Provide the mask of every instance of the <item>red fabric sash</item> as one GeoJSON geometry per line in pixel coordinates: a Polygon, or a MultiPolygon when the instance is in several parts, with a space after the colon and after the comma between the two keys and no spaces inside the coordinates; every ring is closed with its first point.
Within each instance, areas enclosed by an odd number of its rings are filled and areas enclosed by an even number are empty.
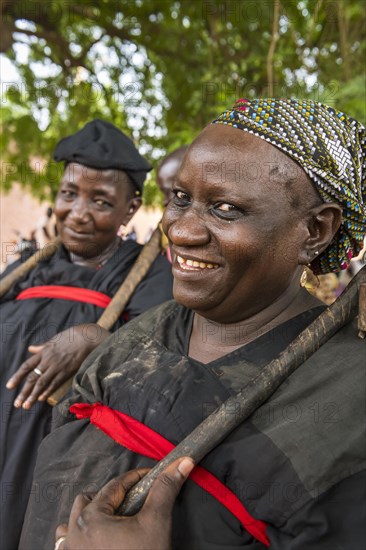
{"type": "MultiPolygon", "coordinates": [[[[159,461],[170,452],[175,446],[168,440],[141,422],[125,414],[98,403],[92,405],[80,403],[70,406],[70,412],[76,415],[78,419],[89,418],[91,423],[95,425],[116,442],[133,452],[159,461]]],[[[266,523],[251,516],[233,492],[232,492],[212,474],[200,466],[196,466],[190,475],[190,479],[214,497],[230,511],[253,537],[268,547],[269,542],[266,532],[266,523]]]]}
{"type": "Polygon", "coordinates": [[[111,301],[111,298],[104,293],[92,290],[82,288],[66,286],[56,286],[49,285],[45,286],[38,286],[21,291],[16,298],[16,300],[20,300],[36,298],[54,298],[89,303],[102,308],[106,308],[111,301]]]}

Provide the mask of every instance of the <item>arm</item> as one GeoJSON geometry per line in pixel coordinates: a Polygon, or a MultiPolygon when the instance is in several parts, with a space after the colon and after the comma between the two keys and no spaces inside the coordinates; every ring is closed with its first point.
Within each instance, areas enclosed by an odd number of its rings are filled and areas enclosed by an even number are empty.
{"type": "Polygon", "coordinates": [[[137,515],[129,517],[119,517],[114,514],[123,501],[127,491],[141,479],[148,470],[134,470],[112,480],[106,485],[92,498],[80,495],[76,498],[72,508],[68,525],[60,525],[56,532],[56,547],[60,550],[77,550],[87,548],[91,550],[97,550],[107,547],[112,550],[128,550],[132,548],[136,550],[150,548],[153,542],[155,550],[170,550],[171,546],[172,512],[175,500],[182,486],[194,466],[192,460],[188,458],[179,458],[167,468],[155,481],[144,505],[137,515]]]}

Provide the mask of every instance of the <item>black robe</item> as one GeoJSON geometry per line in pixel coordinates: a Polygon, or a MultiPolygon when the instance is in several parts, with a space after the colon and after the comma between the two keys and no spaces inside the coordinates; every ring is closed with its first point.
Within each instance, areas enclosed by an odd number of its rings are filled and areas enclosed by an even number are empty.
{"type": "MultiPolygon", "coordinates": [[[[193,316],[191,312],[173,302],[168,302],[120,329],[90,355],[76,376],[73,396],[54,410],[54,429],[41,445],[20,546],[20,550],[53,549],[56,525],[67,522],[74,497],[83,489],[96,490],[114,476],[136,467],[151,466],[154,461],[125,449],[85,419],[77,420],[68,411],[70,404],[99,402],[135,418],[176,444],[216,407],[255,377],[260,369],[283,349],[319,313],[319,309],[299,315],[243,347],[206,365],[189,358],[187,354],[193,316]]],[[[272,550],[362,550],[365,544],[365,476],[364,399],[365,395],[364,342],[358,339],[354,327],[350,323],[311,357],[246,421],[237,428],[215,449],[208,454],[201,464],[234,492],[252,516],[267,523],[267,534],[272,550]]],[[[213,497],[188,479],[180,494],[174,508],[173,549],[213,550],[249,548],[264,550],[264,544],[255,540],[235,517],[213,497]]],[[[227,414],[236,414],[233,408],[227,414]]]]}
{"type": "MultiPolygon", "coordinates": [[[[28,351],[28,345],[43,343],[69,327],[89,322],[96,322],[104,310],[92,304],[59,299],[41,298],[15,301],[16,297],[22,290],[42,285],[64,285],[99,291],[112,297],[128,274],[142,247],[133,241],[125,241],[103,267],[98,270],[77,265],[71,263],[67,252],[62,246],[51,259],[41,262],[12,288],[2,299],[0,305],[1,325],[1,350],[0,360],[2,377],[1,392],[2,419],[1,426],[1,523],[0,528],[1,550],[13,550],[17,548],[27,502],[32,482],[32,477],[38,445],[49,431],[52,409],[47,403],[37,402],[30,411],[14,408],[13,402],[20,389],[10,390],[5,389],[5,383],[16,371],[25,359],[31,355],[28,351]]],[[[133,318],[150,308],[172,298],[172,283],[171,266],[164,256],[159,256],[144,279],[140,284],[125,309],[124,318],[133,318]]],[[[125,322],[121,319],[114,330],[125,322]]],[[[9,272],[17,265],[13,265],[5,273],[9,272]]]]}

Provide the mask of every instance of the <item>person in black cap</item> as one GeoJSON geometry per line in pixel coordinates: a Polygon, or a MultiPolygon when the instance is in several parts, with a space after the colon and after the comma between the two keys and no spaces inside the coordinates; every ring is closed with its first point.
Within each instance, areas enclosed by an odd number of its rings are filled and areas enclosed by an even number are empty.
{"type": "MultiPolygon", "coordinates": [[[[2,454],[1,548],[12,550],[17,548],[25,510],[31,487],[32,475],[38,447],[44,436],[49,432],[52,408],[46,402],[49,395],[76,372],[82,361],[109,333],[95,324],[106,306],[128,274],[142,247],[134,241],[123,241],[117,234],[121,225],[127,224],[141,205],[141,195],[146,174],[152,167],[139,153],[131,140],[109,122],[97,119],[88,123],[78,132],[61,140],[56,147],[53,159],[66,163],[54,207],[61,246],[51,258],[41,261],[27,274],[17,281],[1,300],[1,322],[2,340],[1,361],[4,383],[1,388],[3,413],[1,450],[2,454]]],[[[172,298],[172,283],[171,266],[164,256],[159,256],[133,294],[114,330],[151,307],[172,298]]]]}

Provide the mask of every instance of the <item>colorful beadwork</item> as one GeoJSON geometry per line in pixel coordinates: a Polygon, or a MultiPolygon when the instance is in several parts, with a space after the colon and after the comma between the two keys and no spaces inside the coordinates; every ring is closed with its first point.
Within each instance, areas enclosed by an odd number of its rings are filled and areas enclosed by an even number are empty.
{"type": "Polygon", "coordinates": [[[269,98],[251,100],[239,99],[230,110],[225,111],[212,123],[229,125],[260,137],[280,149],[294,160],[298,162],[314,183],[323,201],[338,203],[342,208],[342,224],[328,247],[311,263],[314,273],[322,273],[335,272],[346,268],[351,258],[359,253],[366,231],[366,130],[358,121],[331,107],[311,100],[281,99],[269,98]]]}

